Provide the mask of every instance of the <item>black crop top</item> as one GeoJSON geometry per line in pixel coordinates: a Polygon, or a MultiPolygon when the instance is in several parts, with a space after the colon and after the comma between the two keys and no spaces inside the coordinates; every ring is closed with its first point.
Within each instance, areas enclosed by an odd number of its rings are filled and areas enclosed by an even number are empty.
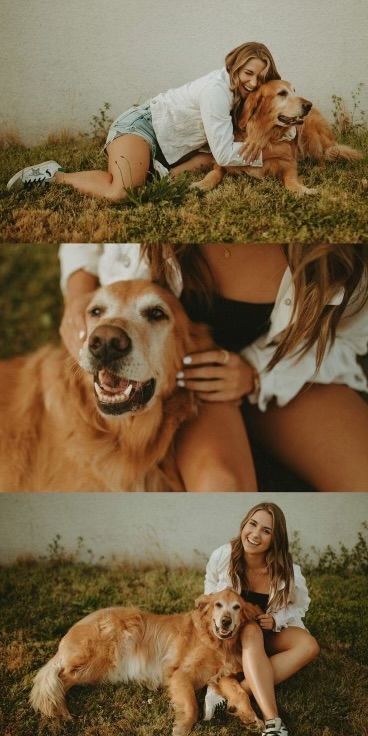
{"type": "Polygon", "coordinates": [[[242,590],[241,595],[244,600],[254,605],[258,605],[265,613],[268,606],[269,599],[269,595],[255,592],[247,590],[242,590]]]}
{"type": "Polygon", "coordinates": [[[203,299],[192,292],[189,294],[184,292],[181,299],[185,309],[192,321],[205,323],[210,326],[213,337],[217,345],[233,352],[238,352],[254,341],[261,335],[268,331],[270,323],[270,318],[274,305],[273,303],[253,303],[229,299],[215,294],[210,305],[203,303],[203,299]]]}

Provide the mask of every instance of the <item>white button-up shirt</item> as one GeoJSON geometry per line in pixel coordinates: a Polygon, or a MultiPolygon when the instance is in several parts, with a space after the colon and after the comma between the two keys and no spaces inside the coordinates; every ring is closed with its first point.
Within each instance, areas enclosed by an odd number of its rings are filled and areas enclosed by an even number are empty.
{"type": "MultiPolygon", "coordinates": [[[[248,396],[249,401],[265,411],[270,400],[276,399],[278,405],[283,406],[296,396],[306,383],[313,382],[324,384],[337,383],[347,385],[358,391],[368,391],[368,382],[363,370],[357,361],[357,356],[365,354],[368,350],[368,301],[357,314],[352,314],[352,308],[347,308],[346,313],[338,325],[334,344],[325,354],[320,368],[316,372],[316,346],[312,347],[304,356],[290,355],[283,358],[272,370],[268,371],[267,366],[275,351],[275,343],[290,322],[294,306],[295,292],[291,271],[287,268],[282,279],[270,319],[270,327],[268,331],[243,350],[241,354],[258,372],[261,379],[258,392],[248,396]]],[[[61,284],[63,291],[70,274],[77,270],[83,269],[97,276],[101,284],[105,285],[115,281],[151,277],[150,267],[148,262],[140,257],[140,245],[136,243],[117,244],[64,244],[60,246],[61,284]]],[[[171,269],[169,279],[172,290],[179,298],[183,287],[182,276],[178,264],[172,260],[168,262],[171,269]]],[[[344,291],[340,290],[330,304],[341,303],[344,291]]]]}

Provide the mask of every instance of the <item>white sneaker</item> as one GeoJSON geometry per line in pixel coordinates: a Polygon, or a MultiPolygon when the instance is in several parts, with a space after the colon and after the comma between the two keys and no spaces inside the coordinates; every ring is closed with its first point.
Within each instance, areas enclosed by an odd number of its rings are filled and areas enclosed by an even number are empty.
{"type": "Polygon", "coordinates": [[[42,185],[50,182],[57,171],[62,170],[62,167],[55,161],[47,161],[33,167],[27,167],[17,172],[7,183],[7,190],[17,190],[30,187],[34,185],[42,185]]]}
{"type": "Polygon", "coordinates": [[[224,698],[216,693],[212,687],[208,686],[205,698],[204,705],[204,715],[203,720],[207,721],[211,720],[215,712],[217,706],[223,706],[226,702],[224,698]]]}
{"type": "Polygon", "coordinates": [[[169,171],[162,163],[155,159],[153,161],[153,165],[154,171],[158,174],[160,179],[164,178],[164,177],[169,175],[169,171]]]}
{"type": "Polygon", "coordinates": [[[278,717],[273,719],[269,719],[265,721],[265,728],[262,732],[262,736],[288,736],[288,732],[286,728],[281,719],[278,717]]]}

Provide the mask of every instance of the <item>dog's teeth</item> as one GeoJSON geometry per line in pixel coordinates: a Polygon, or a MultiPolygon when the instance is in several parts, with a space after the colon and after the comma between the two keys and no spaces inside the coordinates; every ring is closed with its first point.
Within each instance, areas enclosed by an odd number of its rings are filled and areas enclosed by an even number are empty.
{"type": "Polygon", "coordinates": [[[129,398],[131,392],[133,388],[133,385],[131,384],[129,384],[123,393],[123,395],[127,398],[129,398]]]}

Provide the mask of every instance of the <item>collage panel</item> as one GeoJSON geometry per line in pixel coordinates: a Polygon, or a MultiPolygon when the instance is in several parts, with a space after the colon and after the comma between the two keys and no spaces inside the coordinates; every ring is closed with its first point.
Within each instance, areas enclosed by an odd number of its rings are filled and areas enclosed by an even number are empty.
{"type": "Polygon", "coordinates": [[[364,734],[367,715],[366,680],[367,643],[367,494],[302,494],[219,494],[214,504],[211,495],[163,494],[4,494],[0,523],[2,664],[1,726],[7,736],[53,733],[61,736],[183,734],[250,736],[273,722],[273,729],[299,736],[364,734]],[[259,570],[260,559],[267,564],[268,574],[259,570]]]}
{"type": "Polygon", "coordinates": [[[2,396],[1,491],[280,491],[368,491],[367,440],[368,434],[367,375],[368,308],[367,299],[368,247],[363,245],[210,244],[206,245],[66,244],[59,246],[3,245],[0,251],[3,325],[1,383],[8,388],[2,396]]]}

